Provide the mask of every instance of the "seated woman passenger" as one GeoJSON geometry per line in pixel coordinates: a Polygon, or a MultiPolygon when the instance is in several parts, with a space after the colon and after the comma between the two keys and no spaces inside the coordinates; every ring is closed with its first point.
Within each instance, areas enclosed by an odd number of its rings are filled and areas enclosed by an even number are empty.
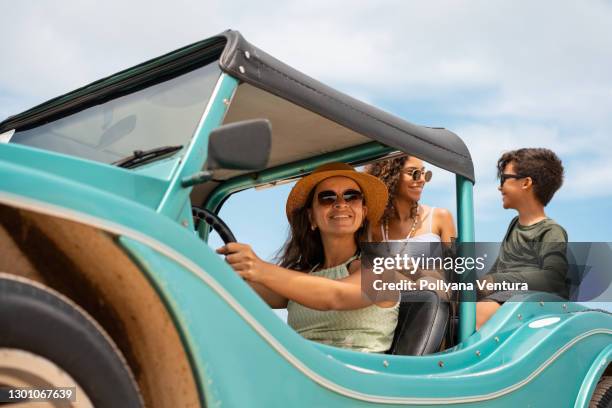
{"type": "MultiPolygon", "coordinates": [[[[409,256],[419,256],[424,250],[424,244],[405,245],[409,243],[451,243],[456,236],[453,218],[451,214],[447,209],[428,206],[419,203],[425,184],[431,180],[432,175],[431,171],[426,171],[422,159],[405,155],[396,158],[380,161],[370,165],[366,168],[366,172],[378,178],[387,186],[389,193],[389,198],[379,222],[372,225],[368,235],[368,241],[381,242],[393,242],[402,243],[401,250],[409,256]]],[[[425,280],[435,285],[435,280],[444,279],[442,271],[436,270],[426,271],[422,270],[414,277],[416,281],[425,280]]],[[[437,290],[438,294],[442,299],[449,300],[450,294],[437,290]]],[[[431,257],[437,254],[426,254],[431,257]]]]}
{"type": "Polygon", "coordinates": [[[351,166],[341,163],[334,163],[318,167],[313,173],[299,180],[290,193],[286,206],[286,213],[291,227],[290,236],[282,251],[280,266],[261,260],[247,244],[229,243],[216,251],[226,256],[226,260],[260,295],[273,308],[288,308],[288,324],[307,339],[334,346],[369,352],[385,352],[390,348],[398,318],[398,301],[389,301],[373,303],[361,294],[361,272],[358,243],[369,222],[377,222],[385,207],[388,195],[385,185],[375,177],[355,171],[351,166]]]}

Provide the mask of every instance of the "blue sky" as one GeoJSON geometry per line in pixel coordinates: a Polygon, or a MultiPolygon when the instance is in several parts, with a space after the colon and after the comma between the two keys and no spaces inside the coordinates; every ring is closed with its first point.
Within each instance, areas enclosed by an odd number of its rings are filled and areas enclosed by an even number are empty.
{"type": "MultiPolygon", "coordinates": [[[[419,124],[445,127],[459,134],[471,150],[476,169],[477,184],[475,190],[477,240],[499,241],[514,213],[502,209],[495,179],[495,163],[501,152],[518,147],[549,147],[557,152],[566,166],[566,182],[548,208],[548,213],[567,229],[571,241],[612,241],[612,74],[612,3],[605,1],[496,1],[328,1],[244,2],[214,2],[185,0],[172,2],[60,1],[0,2],[3,23],[0,27],[0,119],[19,112],[45,100],[161,54],[230,28],[240,30],[249,41],[298,69],[349,94],[419,124]]],[[[245,193],[230,200],[222,212],[240,240],[251,243],[263,257],[269,257],[286,237],[284,206],[288,185],[272,190],[245,193]]],[[[423,197],[425,203],[455,210],[453,175],[437,169],[423,197]]]]}

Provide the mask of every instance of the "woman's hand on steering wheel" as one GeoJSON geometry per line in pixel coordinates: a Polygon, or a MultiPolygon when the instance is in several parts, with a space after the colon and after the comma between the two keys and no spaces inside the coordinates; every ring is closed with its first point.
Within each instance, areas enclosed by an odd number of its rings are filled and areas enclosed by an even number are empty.
{"type": "Polygon", "coordinates": [[[225,255],[225,259],[236,272],[245,280],[253,282],[257,282],[263,271],[267,263],[259,258],[252,249],[250,245],[246,244],[233,242],[234,243],[228,243],[215,251],[220,254],[225,255]]]}

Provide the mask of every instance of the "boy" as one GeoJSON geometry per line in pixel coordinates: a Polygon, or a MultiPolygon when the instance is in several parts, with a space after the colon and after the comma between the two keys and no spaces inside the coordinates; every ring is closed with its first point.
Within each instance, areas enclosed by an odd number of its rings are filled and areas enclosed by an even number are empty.
{"type": "MultiPolygon", "coordinates": [[[[567,233],[560,225],[546,216],[544,209],[563,182],[563,166],[556,154],[549,149],[539,148],[524,148],[504,153],[496,164],[504,209],[515,209],[519,214],[511,221],[500,248],[499,256],[486,277],[487,282],[527,283],[529,290],[555,293],[563,297],[568,297],[568,289],[565,282],[567,271],[566,247],[567,243],[567,233]]],[[[479,296],[485,296],[484,300],[477,303],[476,329],[477,329],[492,316],[501,304],[517,293],[509,291],[492,293],[480,290],[479,296]]]]}

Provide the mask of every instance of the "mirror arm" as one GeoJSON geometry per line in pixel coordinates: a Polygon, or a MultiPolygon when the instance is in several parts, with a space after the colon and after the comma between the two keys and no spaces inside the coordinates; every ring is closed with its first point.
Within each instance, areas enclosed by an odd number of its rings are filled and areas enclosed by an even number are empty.
{"type": "Polygon", "coordinates": [[[198,184],[206,182],[213,178],[213,173],[210,171],[201,171],[189,176],[184,177],[181,181],[181,187],[186,188],[198,184]]]}

